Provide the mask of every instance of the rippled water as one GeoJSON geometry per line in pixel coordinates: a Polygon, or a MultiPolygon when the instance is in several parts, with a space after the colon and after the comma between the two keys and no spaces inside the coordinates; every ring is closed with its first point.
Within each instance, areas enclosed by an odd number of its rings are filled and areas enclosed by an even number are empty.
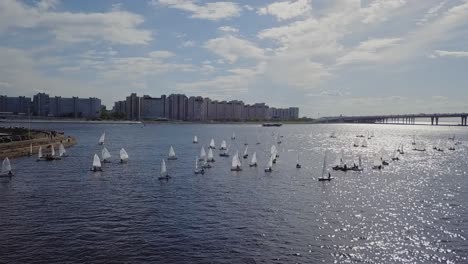
{"type": "Polygon", "coordinates": [[[264,128],[254,125],[107,125],[73,124],[36,124],[37,127],[58,129],[77,137],[79,144],[67,150],[71,157],[55,162],[34,162],[35,158],[13,159],[12,165],[16,175],[13,179],[0,181],[0,263],[46,263],[57,262],[130,263],[143,262],[166,263],[399,263],[468,263],[468,244],[466,240],[468,227],[467,160],[468,134],[466,128],[445,127],[378,125],[287,125],[280,128],[264,128]],[[244,140],[249,142],[249,149],[257,151],[260,166],[255,168],[244,167],[242,172],[230,172],[230,158],[220,158],[216,150],[214,167],[204,175],[193,175],[194,159],[203,143],[206,147],[213,136],[218,146],[222,139],[229,140],[233,130],[237,136],[230,149],[244,151],[244,140]],[[348,161],[361,153],[365,167],[363,172],[334,172],[335,181],[318,183],[325,150],[329,151],[330,165],[343,148],[348,161]],[[105,129],[108,141],[107,146],[116,159],[120,148],[124,146],[130,157],[129,164],[105,164],[102,173],[89,172],[94,153],[101,153],[96,141],[105,129]],[[405,144],[406,155],[381,171],[372,171],[372,158],[383,146],[390,152],[401,143],[405,144]],[[271,144],[275,141],[272,132],[278,132],[285,137],[279,148],[280,157],[271,174],[266,175],[263,171],[271,144]],[[158,182],[160,159],[167,156],[171,144],[180,159],[167,162],[168,171],[174,177],[168,182],[158,182]],[[455,134],[464,143],[455,151],[437,152],[429,148],[441,139],[445,141],[450,134],[455,134]],[[368,141],[369,148],[352,148],[355,135],[375,130],[375,138],[368,141]],[[413,133],[429,147],[427,152],[410,151],[413,133]],[[301,157],[302,169],[295,169],[298,150],[301,157]],[[196,145],[191,142],[194,135],[198,135],[200,144],[196,145]],[[328,138],[334,130],[338,139],[328,138]],[[261,144],[256,146],[257,134],[261,144]]]}

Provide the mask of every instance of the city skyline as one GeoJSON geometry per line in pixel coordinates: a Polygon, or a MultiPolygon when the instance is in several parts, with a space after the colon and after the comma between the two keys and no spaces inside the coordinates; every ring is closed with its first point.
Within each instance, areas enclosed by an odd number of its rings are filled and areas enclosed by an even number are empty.
{"type": "Polygon", "coordinates": [[[81,97],[96,96],[110,109],[114,102],[133,92],[150,95],[173,94],[197,95],[218,100],[241,100],[246,103],[263,102],[283,108],[293,106],[301,108],[301,116],[365,115],[375,113],[466,112],[468,76],[464,72],[468,65],[467,32],[468,16],[468,1],[351,0],[243,1],[162,0],[140,1],[61,1],[55,0],[29,1],[0,0],[0,93],[12,96],[32,96],[39,92],[81,97]]]}

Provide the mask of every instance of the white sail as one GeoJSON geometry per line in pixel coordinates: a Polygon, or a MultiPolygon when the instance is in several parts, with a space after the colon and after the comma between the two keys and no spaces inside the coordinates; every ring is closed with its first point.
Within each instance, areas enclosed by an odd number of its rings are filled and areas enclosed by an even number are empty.
{"type": "Polygon", "coordinates": [[[209,147],[211,148],[215,148],[215,144],[214,139],[211,139],[209,147]]]}
{"type": "Polygon", "coordinates": [[[267,169],[271,169],[273,165],[273,161],[275,156],[273,155],[271,155],[269,160],[267,164],[267,169]]]}
{"type": "Polygon", "coordinates": [[[200,159],[204,159],[206,157],[206,153],[204,148],[202,145],[200,153],[200,159]]]}
{"type": "Polygon", "coordinates": [[[257,164],[257,160],[256,153],[255,151],[252,156],[251,163],[249,164],[253,165],[257,164]]]}
{"type": "Polygon", "coordinates": [[[43,158],[42,150],[42,146],[40,146],[38,152],[38,157],[39,159],[43,158]]]}
{"type": "Polygon", "coordinates": [[[373,166],[378,167],[376,166],[381,166],[382,164],[382,159],[379,154],[374,157],[373,166]]]}
{"type": "Polygon", "coordinates": [[[120,153],[120,158],[122,161],[126,161],[130,158],[129,157],[127,153],[123,147],[122,150],[121,148],[119,155],[120,153]]]}
{"type": "Polygon", "coordinates": [[[193,143],[198,143],[198,139],[197,136],[194,136],[193,141],[193,143]]]}
{"type": "Polygon", "coordinates": [[[100,145],[103,145],[105,140],[105,134],[106,136],[105,131],[101,136],[98,142],[100,145]]]}
{"type": "Polygon", "coordinates": [[[233,169],[234,167],[234,169],[240,167],[241,167],[241,163],[238,155],[238,151],[236,154],[236,155],[233,156],[231,165],[233,169]]]}
{"type": "Polygon", "coordinates": [[[270,149],[270,153],[271,155],[275,155],[276,157],[277,151],[276,146],[274,145],[272,145],[270,149]]]}
{"type": "Polygon", "coordinates": [[[381,154],[382,152],[381,158],[382,156],[382,161],[389,161],[390,159],[387,152],[384,150],[382,150],[381,154]]]}
{"type": "Polygon", "coordinates": [[[172,146],[170,146],[169,154],[169,158],[173,158],[176,157],[175,151],[174,150],[172,146]]]}
{"type": "Polygon", "coordinates": [[[1,172],[3,173],[7,173],[11,171],[12,170],[10,162],[8,157],[6,157],[3,162],[2,164],[2,168],[1,172]]]}
{"type": "Polygon", "coordinates": [[[340,166],[342,166],[342,168],[345,164],[344,155],[344,151],[342,148],[340,156],[340,166]]]}
{"type": "Polygon", "coordinates": [[[104,147],[102,150],[102,159],[105,160],[109,160],[111,158],[111,154],[110,153],[107,149],[107,148],[104,147]]]}
{"type": "Polygon", "coordinates": [[[197,171],[198,167],[198,161],[199,159],[197,155],[195,162],[195,168],[197,171]]]}
{"type": "Polygon", "coordinates": [[[244,156],[248,154],[248,146],[246,146],[243,154],[244,156]]]}
{"type": "Polygon", "coordinates": [[[65,155],[66,151],[64,145],[61,143],[59,146],[59,156],[62,157],[65,155]]]}
{"type": "Polygon", "coordinates": [[[231,139],[235,140],[234,139],[236,138],[235,133],[234,131],[231,137],[231,139]]]}
{"type": "Polygon", "coordinates": [[[101,162],[98,155],[96,154],[95,153],[93,160],[93,167],[100,168],[101,166],[101,162]]]}
{"type": "Polygon", "coordinates": [[[208,150],[208,154],[207,157],[208,161],[213,161],[214,159],[214,157],[212,149],[211,148],[208,150]]]}
{"type": "Polygon", "coordinates": [[[223,140],[220,147],[221,150],[225,150],[227,147],[226,141],[224,140],[223,140]]]}
{"type": "Polygon", "coordinates": [[[54,156],[55,156],[55,151],[53,143],[51,146],[51,155],[54,156]]]}
{"type": "Polygon", "coordinates": [[[161,166],[160,176],[161,175],[163,177],[167,176],[167,171],[166,164],[164,159],[162,159],[161,166]]]}
{"type": "Polygon", "coordinates": [[[325,153],[323,164],[322,170],[322,174],[321,177],[323,178],[326,171],[327,161],[327,154],[325,153]]]}

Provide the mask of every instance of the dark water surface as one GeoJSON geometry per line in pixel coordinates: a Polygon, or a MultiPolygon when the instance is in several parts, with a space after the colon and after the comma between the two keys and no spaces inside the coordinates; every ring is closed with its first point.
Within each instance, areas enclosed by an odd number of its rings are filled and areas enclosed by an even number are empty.
{"type": "Polygon", "coordinates": [[[58,129],[77,137],[79,144],[67,150],[71,156],[63,160],[50,162],[35,162],[35,157],[12,159],[12,165],[16,175],[13,179],[0,181],[0,263],[319,263],[468,263],[467,231],[468,227],[468,148],[468,132],[467,128],[445,127],[378,125],[286,125],[280,128],[264,128],[254,125],[136,125],[36,124],[35,127],[58,129]],[[243,153],[244,142],[248,140],[250,152],[256,150],[260,166],[248,169],[246,159],[242,172],[230,172],[230,158],[220,158],[216,149],[214,167],[204,175],[193,175],[194,160],[203,143],[206,147],[213,136],[218,146],[224,138],[233,149],[243,153]],[[330,166],[343,148],[348,162],[361,153],[365,167],[363,172],[335,172],[333,182],[318,182],[325,151],[329,151],[330,166]],[[405,144],[406,155],[380,172],[371,170],[373,156],[384,146],[390,153],[401,143],[405,144]],[[96,143],[103,130],[107,133],[107,146],[115,159],[113,163],[103,165],[103,173],[88,172],[94,153],[100,154],[101,149],[96,143]],[[272,132],[278,132],[285,137],[278,147],[280,156],[272,174],[263,173],[271,144],[275,142],[272,132]],[[174,177],[168,182],[158,182],[160,161],[167,156],[170,145],[174,146],[178,161],[167,161],[168,172],[174,177]],[[441,139],[444,143],[450,134],[456,134],[463,144],[454,151],[437,152],[431,147],[441,139]],[[375,131],[375,138],[368,141],[369,148],[352,148],[356,134],[375,131]],[[411,150],[411,134],[427,144],[428,152],[417,152],[411,150]],[[128,164],[117,164],[118,151],[123,146],[131,157],[128,164]],[[301,157],[302,169],[294,168],[298,151],[301,157]],[[200,144],[192,144],[193,135],[198,135],[200,144]],[[234,130],[238,138],[231,142],[230,137],[234,130]],[[328,138],[334,130],[338,139],[328,138]],[[262,144],[256,146],[257,137],[262,144]]]}

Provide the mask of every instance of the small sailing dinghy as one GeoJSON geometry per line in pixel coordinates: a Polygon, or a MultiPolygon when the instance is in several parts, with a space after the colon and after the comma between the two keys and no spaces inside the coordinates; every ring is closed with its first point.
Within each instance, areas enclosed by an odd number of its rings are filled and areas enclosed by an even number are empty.
{"type": "Polygon", "coordinates": [[[318,181],[330,181],[335,178],[331,177],[331,173],[329,171],[328,176],[329,177],[325,177],[327,162],[327,154],[325,154],[322,168],[322,172],[321,177],[318,178],[318,181]]]}
{"type": "Polygon", "coordinates": [[[362,159],[360,154],[358,157],[358,162],[357,166],[354,162],[352,169],[351,167],[351,170],[356,171],[363,171],[362,163],[362,159]]]}
{"type": "Polygon", "coordinates": [[[227,145],[225,140],[222,140],[221,147],[220,145],[220,150],[226,150],[227,149],[227,145]]]}
{"type": "Polygon", "coordinates": [[[357,138],[354,140],[353,147],[359,147],[359,140],[357,138]]]}
{"type": "Polygon", "coordinates": [[[61,143],[59,146],[59,157],[68,157],[67,152],[66,154],[66,150],[63,144],[61,143]]]}
{"type": "Polygon", "coordinates": [[[383,168],[382,159],[380,153],[379,153],[374,157],[373,164],[373,169],[376,169],[381,170],[383,168]]]}
{"type": "Polygon", "coordinates": [[[104,145],[106,133],[104,132],[99,139],[98,144],[100,145],[104,145]]]}
{"type": "Polygon", "coordinates": [[[52,161],[58,159],[60,159],[60,157],[56,157],[55,153],[55,149],[53,144],[50,145],[51,150],[50,154],[47,154],[45,158],[46,161],[52,161]]]}
{"type": "Polygon", "coordinates": [[[269,159],[266,167],[264,171],[269,173],[273,171],[272,169],[274,157],[272,154],[269,159]]]}
{"type": "Polygon", "coordinates": [[[45,160],[42,153],[42,146],[39,146],[38,155],[38,157],[36,161],[41,161],[45,160]]]}
{"type": "Polygon", "coordinates": [[[204,148],[202,145],[200,152],[200,156],[199,161],[204,161],[206,157],[206,153],[204,148]]]}
{"type": "Polygon", "coordinates": [[[424,144],[425,143],[419,142],[415,144],[412,144],[416,146],[412,149],[416,151],[422,151],[420,152],[426,151],[426,148],[424,144]]]}
{"type": "Polygon", "coordinates": [[[126,163],[128,161],[129,157],[125,149],[123,148],[122,147],[119,153],[120,155],[120,163],[126,163]]]}
{"type": "Polygon", "coordinates": [[[197,144],[198,143],[198,139],[197,136],[194,136],[193,141],[194,144],[197,144]]]}
{"type": "Polygon", "coordinates": [[[233,156],[231,166],[231,171],[242,171],[241,163],[238,152],[235,152],[237,153],[233,156]]]}
{"type": "Polygon", "coordinates": [[[231,140],[235,140],[236,139],[235,132],[233,132],[231,138],[231,140]]]}
{"type": "Polygon", "coordinates": [[[398,161],[399,159],[398,154],[399,154],[398,150],[395,150],[393,153],[392,157],[392,161],[398,161]]]}
{"type": "Polygon", "coordinates": [[[194,173],[197,174],[204,174],[204,172],[205,172],[203,168],[199,169],[198,164],[199,159],[198,156],[197,156],[195,160],[195,168],[194,173]]]}
{"type": "Polygon", "coordinates": [[[28,157],[32,156],[33,152],[33,147],[31,142],[30,147],[28,156],[30,156],[28,157]]]}
{"type": "Polygon", "coordinates": [[[380,152],[381,153],[381,157],[382,165],[386,166],[389,165],[390,158],[385,150],[382,148],[380,152]]]}
{"type": "Polygon", "coordinates": [[[412,137],[412,145],[416,145],[416,138],[414,134],[412,137]]]}
{"type": "Polygon", "coordinates": [[[281,144],[282,142],[280,134],[278,132],[277,139],[277,144],[281,144]]]}
{"type": "Polygon", "coordinates": [[[211,139],[209,147],[211,149],[215,149],[215,144],[214,139],[211,139]]]}
{"type": "Polygon", "coordinates": [[[219,152],[219,156],[224,157],[229,157],[229,153],[230,145],[225,149],[227,150],[225,150],[220,153],[219,152]]]}
{"type": "Polygon", "coordinates": [[[296,167],[297,169],[301,168],[301,166],[299,160],[299,154],[298,152],[297,157],[296,167]]]}
{"type": "Polygon", "coordinates": [[[160,175],[158,179],[161,180],[169,180],[170,176],[167,171],[166,164],[164,159],[162,159],[160,173],[160,175]]]}
{"type": "Polygon", "coordinates": [[[362,147],[366,148],[368,145],[366,138],[365,140],[364,138],[361,144],[361,148],[362,147]]]}
{"type": "Polygon", "coordinates": [[[336,133],[334,132],[332,132],[330,136],[330,138],[336,138],[336,133]]]}
{"type": "Polygon", "coordinates": [[[168,160],[177,160],[177,157],[174,150],[172,146],[170,146],[170,148],[168,156],[168,160]]]}
{"type": "Polygon", "coordinates": [[[111,155],[109,151],[108,151],[106,147],[105,146],[102,150],[102,162],[105,163],[111,163],[111,160],[110,160],[112,156],[111,155]]]}
{"type": "Polygon", "coordinates": [[[91,171],[95,172],[100,171],[102,171],[101,162],[98,155],[96,153],[93,158],[93,164],[91,170],[91,171]]]}
{"type": "Polygon", "coordinates": [[[207,162],[215,162],[213,152],[214,151],[210,148],[208,151],[207,160],[207,162]]]}
{"type": "Polygon", "coordinates": [[[11,164],[9,159],[7,156],[3,161],[1,170],[0,175],[0,177],[10,177],[14,176],[12,172],[11,164]]]}
{"type": "Polygon", "coordinates": [[[202,168],[204,169],[208,169],[213,167],[208,163],[208,161],[206,155],[205,158],[203,160],[202,168]]]}
{"type": "Polygon", "coordinates": [[[248,154],[248,144],[245,148],[243,155],[243,158],[246,159],[247,159],[249,155],[248,154]]]}
{"type": "Polygon", "coordinates": [[[252,167],[257,167],[257,161],[256,152],[254,152],[252,156],[251,162],[250,162],[249,166],[252,167]]]}

